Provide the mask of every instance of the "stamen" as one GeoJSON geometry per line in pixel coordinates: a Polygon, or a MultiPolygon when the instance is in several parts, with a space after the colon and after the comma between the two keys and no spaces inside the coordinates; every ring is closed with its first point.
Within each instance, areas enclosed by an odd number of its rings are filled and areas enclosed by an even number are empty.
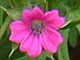
{"type": "Polygon", "coordinates": [[[33,33],[33,34],[37,35],[41,33],[42,31],[42,29],[43,25],[41,21],[37,20],[36,20],[32,22],[31,29],[33,33]]]}

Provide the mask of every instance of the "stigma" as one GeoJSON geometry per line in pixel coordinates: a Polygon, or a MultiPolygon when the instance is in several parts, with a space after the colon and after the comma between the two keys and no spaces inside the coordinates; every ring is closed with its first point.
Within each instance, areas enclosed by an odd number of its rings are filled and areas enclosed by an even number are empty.
{"type": "Polygon", "coordinates": [[[32,32],[34,35],[38,35],[41,34],[43,26],[43,23],[41,21],[37,20],[36,20],[32,22],[31,27],[32,32]]]}

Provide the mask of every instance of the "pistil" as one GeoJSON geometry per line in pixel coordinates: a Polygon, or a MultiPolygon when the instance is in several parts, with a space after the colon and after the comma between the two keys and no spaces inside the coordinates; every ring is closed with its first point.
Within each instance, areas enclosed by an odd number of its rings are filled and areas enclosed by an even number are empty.
{"type": "Polygon", "coordinates": [[[37,20],[36,20],[34,21],[33,21],[31,25],[31,29],[34,35],[37,35],[41,33],[42,32],[43,24],[41,21],[37,20]]]}

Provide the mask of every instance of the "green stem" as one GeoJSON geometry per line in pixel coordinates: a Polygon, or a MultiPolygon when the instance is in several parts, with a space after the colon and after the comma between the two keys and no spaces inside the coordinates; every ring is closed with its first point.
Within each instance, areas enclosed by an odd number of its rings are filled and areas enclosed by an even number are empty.
{"type": "Polygon", "coordinates": [[[3,18],[3,12],[0,8],[0,28],[2,26],[3,18]]]}
{"type": "Polygon", "coordinates": [[[55,60],[53,56],[54,55],[48,52],[44,51],[46,57],[51,58],[49,59],[55,60]]]}
{"type": "Polygon", "coordinates": [[[51,59],[51,60],[55,60],[52,55],[47,57],[51,59]]]}
{"type": "Polygon", "coordinates": [[[10,58],[18,47],[18,44],[12,43],[12,48],[10,49],[12,49],[8,57],[8,60],[10,59],[10,58]]]}
{"type": "Polygon", "coordinates": [[[9,60],[10,58],[11,57],[15,50],[13,49],[10,53],[8,57],[9,60]]]}
{"type": "Polygon", "coordinates": [[[9,3],[12,8],[14,8],[12,1],[13,0],[8,0],[9,3]]]}
{"type": "Polygon", "coordinates": [[[55,60],[52,55],[49,57],[51,60],[55,60]]]}
{"type": "Polygon", "coordinates": [[[0,32],[0,41],[1,39],[2,38],[4,33],[5,33],[6,29],[7,28],[9,23],[10,23],[11,19],[8,17],[7,17],[4,23],[1,27],[0,32]]]}
{"type": "Polygon", "coordinates": [[[15,1],[16,0],[11,0],[12,3],[14,7],[17,7],[17,5],[15,1]]]}
{"type": "Polygon", "coordinates": [[[3,11],[7,12],[7,9],[3,8],[5,7],[0,6],[0,7],[3,11]]]}
{"type": "Polygon", "coordinates": [[[32,6],[30,0],[28,0],[28,8],[32,9],[32,6]]]}
{"type": "Polygon", "coordinates": [[[71,23],[72,20],[70,20],[66,22],[62,27],[63,28],[67,26],[67,25],[71,23]]]}
{"type": "Polygon", "coordinates": [[[44,3],[46,3],[46,10],[44,11],[48,11],[48,4],[47,0],[44,0],[44,3]]]}

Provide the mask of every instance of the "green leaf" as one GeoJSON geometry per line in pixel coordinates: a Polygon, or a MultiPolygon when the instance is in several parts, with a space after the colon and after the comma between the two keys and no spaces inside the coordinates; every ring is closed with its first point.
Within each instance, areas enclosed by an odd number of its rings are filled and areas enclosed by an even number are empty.
{"type": "Polygon", "coordinates": [[[70,27],[69,34],[69,42],[70,46],[75,47],[76,46],[78,41],[77,42],[78,38],[77,40],[78,33],[76,27],[72,27],[71,29],[70,27]]]}
{"type": "Polygon", "coordinates": [[[3,47],[0,47],[0,60],[7,60],[7,57],[10,51],[10,46],[11,48],[10,44],[11,45],[9,41],[6,39],[5,40],[4,38],[3,43],[2,40],[0,42],[2,43],[4,44],[0,45],[3,47]],[[6,40],[8,41],[5,41],[6,40]]]}
{"type": "Polygon", "coordinates": [[[20,20],[21,18],[21,12],[20,11],[7,9],[7,11],[6,11],[9,16],[14,20],[20,20]]]}
{"type": "Polygon", "coordinates": [[[20,20],[21,18],[21,12],[20,11],[7,9],[1,6],[0,7],[0,8],[8,14],[8,16],[14,20],[20,20]]]}
{"type": "Polygon", "coordinates": [[[63,29],[65,30],[60,30],[61,33],[64,39],[64,43],[63,41],[62,45],[59,46],[58,53],[58,60],[71,60],[69,59],[68,48],[68,37],[69,29],[63,29]]]}
{"type": "Polygon", "coordinates": [[[3,12],[0,8],[0,29],[3,21],[3,12]]]}
{"type": "Polygon", "coordinates": [[[79,24],[80,24],[80,20],[76,20],[76,21],[71,22],[68,24],[62,27],[64,28],[61,29],[65,29],[73,27],[79,24]]]}
{"type": "Polygon", "coordinates": [[[8,38],[9,32],[8,34],[6,29],[5,35],[4,33],[2,40],[1,38],[0,43],[0,60],[7,60],[8,56],[8,55],[10,52],[11,48],[11,44],[8,40],[8,38]]]}
{"type": "Polygon", "coordinates": [[[41,0],[39,4],[39,6],[43,9],[41,10],[48,11],[48,4],[47,0],[41,0]]]}
{"type": "Polygon", "coordinates": [[[0,31],[0,41],[1,39],[2,38],[4,33],[5,33],[6,29],[7,28],[9,23],[10,23],[11,19],[8,17],[7,17],[3,25],[1,26],[0,31]]]}
{"type": "Polygon", "coordinates": [[[67,21],[71,21],[71,23],[70,23],[63,28],[70,28],[79,24],[80,24],[80,9],[76,9],[78,10],[71,11],[66,14],[66,19],[67,21]]]}
{"type": "Polygon", "coordinates": [[[70,24],[71,22],[71,20],[67,21],[66,21],[64,25],[61,27],[63,28],[70,24]]]}
{"type": "Polygon", "coordinates": [[[12,59],[15,60],[28,60],[27,57],[28,56],[25,56],[21,57],[17,59],[12,59]]]}
{"type": "Polygon", "coordinates": [[[75,10],[68,12],[66,16],[67,20],[72,20],[73,21],[80,20],[80,9],[76,9],[78,10],[75,10]]]}
{"type": "Polygon", "coordinates": [[[17,59],[12,59],[15,60],[45,60],[46,57],[44,51],[39,57],[35,58],[30,58],[26,56],[21,57],[17,59]]]}
{"type": "Polygon", "coordinates": [[[12,49],[8,57],[8,60],[10,58],[15,51],[16,50],[17,50],[19,44],[13,43],[12,44],[12,49]]]}
{"type": "Polygon", "coordinates": [[[19,51],[19,49],[18,49],[16,50],[15,50],[13,54],[12,54],[10,58],[9,59],[9,54],[8,56],[8,60],[14,60],[22,57],[26,55],[24,53],[19,51]]]}
{"type": "Polygon", "coordinates": [[[47,57],[52,60],[55,60],[52,53],[46,52],[48,51],[44,51],[42,52],[46,55],[44,56],[47,57]]]}
{"type": "Polygon", "coordinates": [[[79,32],[80,35],[80,24],[79,24],[76,26],[79,32]]]}

